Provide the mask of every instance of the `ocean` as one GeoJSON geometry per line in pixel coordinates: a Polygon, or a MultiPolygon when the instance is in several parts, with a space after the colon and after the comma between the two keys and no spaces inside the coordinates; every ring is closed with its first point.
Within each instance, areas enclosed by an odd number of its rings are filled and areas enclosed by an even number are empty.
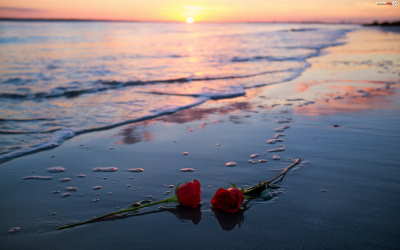
{"type": "Polygon", "coordinates": [[[188,109],[211,100],[244,96],[249,89],[287,82],[297,78],[310,66],[307,59],[320,56],[325,48],[345,44],[344,38],[347,33],[360,28],[354,25],[266,24],[185,24],[167,23],[65,22],[0,22],[0,107],[0,161],[6,161],[16,157],[61,145],[65,140],[81,134],[94,132],[170,114],[179,110],[188,109]]]}

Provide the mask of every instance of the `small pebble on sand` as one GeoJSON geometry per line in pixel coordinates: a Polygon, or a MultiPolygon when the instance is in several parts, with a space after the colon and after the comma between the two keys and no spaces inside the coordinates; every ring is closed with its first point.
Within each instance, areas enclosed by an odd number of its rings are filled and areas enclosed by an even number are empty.
{"type": "Polygon", "coordinates": [[[273,138],[276,139],[281,138],[279,137],[283,137],[286,135],[282,133],[276,133],[273,138]]]}
{"type": "Polygon", "coordinates": [[[16,233],[21,231],[23,229],[21,227],[17,226],[18,227],[13,227],[8,230],[8,233],[16,233]]]}
{"type": "Polygon", "coordinates": [[[64,198],[71,196],[71,193],[69,192],[65,192],[60,195],[64,198]]]}
{"type": "Polygon", "coordinates": [[[256,164],[258,162],[255,160],[251,160],[251,159],[247,161],[251,164],[256,164]]]}
{"type": "Polygon", "coordinates": [[[266,140],[266,143],[269,144],[274,144],[278,142],[282,142],[285,140],[277,138],[272,138],[274,139],[270,139],[266,140]]]}
{"type": "Polygon", "coordinates": [[[185,156],[189,155],[189,152],[182,152],[181,154],[185,156]]]}
{"type": "Polygon", "coordinates": [[[264,163],[269,162],[265,159],[261,159],[257,161],[260,163],[264,163]]]}
{"type": "Polygon", "coordinates": [[[276,132],[283,132],[287,129],[291,127],[287,125],[286,125],[275,129],[276,132]]]}
{"type": "Polygon", "coordinates": [[[93,186],[92,189],[95,190],[99,190],[103,188],[103,186],[97,185],[98,186],[93,186]]]}
{"type": "Polygon", "coordinates": [[[82,178],[86,177],[86,175],[84,174],[78,174],[77,177],[82,178]]]}
{"type": "Polygon", "coordinates": [[[304,106],[309,105],[315,104],[315,101],[308,101],[303,103],[304,106]]]}
{"type": "Polygon", "coordinates": [[[50,176],[27,176],[22,178],[24,179],[22,180],[50,180],[54,177],[50,176]]]}
{"type": "Polygon", "coordinates": [[[71,192],[75,192],[79,189],[77,187],[73,186],[68,186],[64,189],[67,191],[71,192]]]}
{"type": "Polygon", "coordinates": [[[250,157],[251,158],[253,159],[258,157],[260,155],[255,153],[253,154],[251,154],[250,157]]]}
{"type": "Polygon", "coordinates": [[[58,180],[61,182],[68,182],[72,180],[71,178],[67,177],[66,178],[62,178],[58,180]]]}
{"type": "Polygon", "coordinates": [[[283,146],[281,146],[279,147],[267,150],[269,152],[280,152],[285,151],[285,147],[283,146]]]}
{"type": "Polygon", "coordinates": [[[275,160],[279,160],[282,158],[278,155],[272,155],[272,159],[275,160]]]}
{"type": "Polygon", "coordinates": [[[65,172],[66,169],[64,167],[58,166],[53,166],[55,167],[51,167],[47,168],[47,171],[51,173],[58,173],[65,172]]]}
{"type": "Polygon", "coordinates": [[[224,165],[227,167],[233,167],[237,165],[237,162],[233,161],[228,161],[230,162],[226,162],[224,165]]]}
{"type": "Polygon", "coordinates": [[[116,167],[97,167],[92,169],[94,170],[92,171],[97,172],[114,172],[118,171],[118,168],[116,167]]]}
{"type": "Polygon", "coordinates": [[[286,99],[286,101],[294,101],[292,102],[301,101],[305,101],[305,99],[301,98],[289,98],[291,99],[286,99]]]}
{"type": "Polygon", "coordinates": [[[134,172],[139,173],[144,172],[144,169],[142,168],[131,168],[127,170],[130,172],[134,172]]]}
{"type": "Polygon", "coordinates": [[[193,172],[196,170],[193,168],[181,168],[180,171],[183,172],[193,172]]]}
{"type": "Polygon", "coordinates": [[[335,125],[332,125],[332,127],[337,128],[341,126],[337,124],[333,124],[335,125]]]}

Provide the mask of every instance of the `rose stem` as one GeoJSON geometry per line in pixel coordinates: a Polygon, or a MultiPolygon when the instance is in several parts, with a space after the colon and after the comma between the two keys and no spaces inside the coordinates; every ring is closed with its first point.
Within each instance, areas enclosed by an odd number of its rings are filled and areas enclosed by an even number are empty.
{"type": "Polygon", "coordinates": [[[243,193],[246,195],[250,195],[254,192],[256,192],[259,190],[264,190],[267,186],[276,182],[281,178],[282,178],[287,174],[289,170],[301,163],[302,159],[300,158],[296,158],[290,165],[282,170],[279,174],[272,178],[266,181],[261,182],[258,184],[247,189],[245,189],[243,193]]]}
{"type": "Polygon", "coordinates": [[[106,218],[111,216],[128,212],[131,212],[136,211],[143,208],[159,204],[172,202],[176,202],[177,198],[174,196],[163,200],[157,201],[152,202],[135,207],[129,208],[124,209],[106,214],[95,218],[80,222],[72,224],[70,224],[58,227],[57,230],[61,230],[74,227],[81,225],[82,225],[95,222],[106,218]]]}

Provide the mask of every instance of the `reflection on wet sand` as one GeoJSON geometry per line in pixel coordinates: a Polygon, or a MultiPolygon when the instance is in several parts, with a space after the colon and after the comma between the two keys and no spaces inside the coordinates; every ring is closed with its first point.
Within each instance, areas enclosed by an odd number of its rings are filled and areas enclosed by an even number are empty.
{"type": "Polygon", "coordinates": [[[127,127],[122,129],[118,135],[122,136],[123,137],[119,144],[133,144],[144,141],[149,141],[153,140],[153,134],[150,132],[145,130],[147,123],[127,127]]]}
{"type": "MultiPolygon", "coordinates": [[[[121,144],[134,144],[140,142],[146,141],[150,141],[154,139],[154,135],[149,131],[147,129],[148,126],[154,123],[161,122],[182,124],[200,120],[206,120],[210,115],[217,114],[224,114],[233,113],[237,111],[248,111],[252,109],[252,105],[248,102],[242,101],[244,102],[233,102],[223,106],[217,107],[203,108],[197,107],[189,109],[183,110],[179,112],[166,116],[158,118],[154,120],[150,120],[138,123],[121,129],[117,136],[122,136],[121,140],[116,143],[121,144]]],[[[210,123],[206,122],[203,122],[197,127],[200,129],[204,128],[210,123]]],[[[192,128],[188,128],[189,133],[193,131],[192,128]]]]}
{"type": "MultiPolygon", "coordinates": [[[[298,82],[293,85],[294,95],[289,99],[278,99],[274,97],[274,88],[279,88],[279,86],[271,86],[264,88],[265,92],[261,96],[258,89],[258,99],[256,93],[251,93],[251,96],[240,97],[233,101],[223,100],[211,103],[206,106],[192,108],[180,111],[170,115],[134,124],[126,128],[123,128],[118,135],[124,137],[117,143],[126,144],[132,144],[144,141],[150,141],[154,139],[154,135],[148,130],[148,125],[161,122],[168,123],[183,124],[198,121],[204,121],[195,128],[187,128],[187,132],[192,132],[196,129],[201,129],[206,127],[207,125],[220,122],[220,120],[210,121],[210,116],[215,115],[225,115],[230,114],[228,120],[233,123],[238,124],[243,123],[241,115],[234,114],[239,111],[254,112],[271,108],[281,105],[291,105],[295,113],[309,116],[333,114],[340,112],[349,112],[396,107],[396,104],[389,98],[397,94],[398,85],[396,81],[347,80],[325,80],[321,81],[298,82]]],[[[243,117],[249,117],[248,114],[243,117]]]]}
{"type": "Polygon", "coordinates": [[[178,206],[172,208],[168,207],[161,207],[161,210],[170,212],[176,216],[176,218],[182,221],[190,221],[195,225],[199,224],[202,218],[202,214],[201,209],[200,207],[194,208],[190,208],[178,205],[178,206]]]}
{"type": "Polygon", "coordinates": [[[213,114],[225,114],[232,113],[236,111],[246,111],[251,110],[252,106],[249,102],[238,102],[236,103],[231,103],[227,105],[220,107],[200,108],[196,108],[184,110],[168,116],[159,118],[156,120],[160,121],[172,123],[177,123],[181,124],[194,121],[206,119],[209,116],[213,114]]]}
{"type": "Polygon", "coordinates": [[[215,210],[213,210],[215,216],[219,223],[219,224],[223,230],[228,231],[229,231],[233,230],[236,226],[240,227],[244,222],[244,212],[232,213],[226,213],[215,210]]]}
{"type": "Polygon", "coordinates": [[[304,83],[300,83],[295,87],[298,92],[302,94],[306,93],[318,97],[313,105],[299,105],[294,107],[294,111],[299,114],[306,115],[321,115],[332,114],[340,112],[350,112],[366,110],[395,108],[396,104],[389,97],[396,95],[398,87],[397,88],[396,82],[380,81],[373,81],[335,80],[317,81],[304,83]]]}
{"type": "MultiPolygon", "coordinates": [[[[168,212],[174,215],[179,220],[183,222],[188,221],[192,222],[194,225],[198,225],[202,219],[202,212],[201,207],[193,208],[184,207],[179,205],[175,207],[165,207],[163,206],[157,209],[144,212],[136,213],[130,213],[119,215],[115,215],[99,220],[93,222],[91,223],[96,223],[106,221],[111,221],[147,215],[168,212]]],[[[212,211],[222,230],[227,231],[233,230],[236,226],[240,227],[244,222],[244,211],[236,213],[226,213],[215,210],[212,211]]]]}

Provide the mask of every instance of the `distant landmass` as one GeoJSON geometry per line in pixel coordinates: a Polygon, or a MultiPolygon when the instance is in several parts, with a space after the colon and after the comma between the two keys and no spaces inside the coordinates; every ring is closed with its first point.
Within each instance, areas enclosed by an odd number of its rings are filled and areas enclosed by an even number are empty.
{"type": "Polygon", "coordinates": [[[131,20],[120,20],[100,19],[79,19],[59,18],[4,18],[0,17],[0,21],[9,21],[28,22],[26,21],[33,22],[139,22],[141,21],[131,20]]]}
{"type": "Polygon", "coordinates": [[[388,27],[399,27],[400,25],[400,21],[388,22],[382,22],[374,21],[374,22],[367,24],[363,24],[363,26],[371,26],[388,27]]]}

